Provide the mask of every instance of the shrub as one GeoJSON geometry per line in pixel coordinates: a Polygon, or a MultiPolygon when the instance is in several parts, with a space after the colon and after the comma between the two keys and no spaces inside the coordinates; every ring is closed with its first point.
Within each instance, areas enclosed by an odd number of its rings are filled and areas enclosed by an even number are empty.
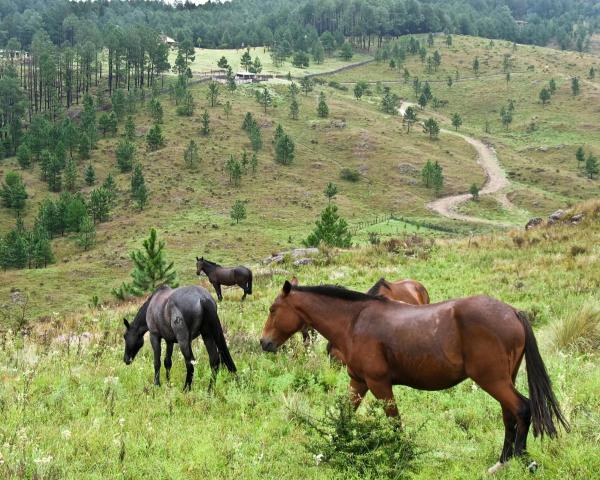
{"type": "Polygon", "coordinates": [[[340,172],[340,178],[347,181],[354,182],[358,182],[360,178],[360,174],[357,169],[347,168],[343,168],[340,172]]]}
{"type": "Polygon", "coordinates": [[[309,434],[304,446],[314,457],[318,463],[323,462],[338,470],[357,477],[402,479],[409,478],[410,473],[415,471],[415,461],[421,453],[416,446],[415,433],[402,430],[397,420],[388,418],[384,415],[381,403],[377,402],[369,406],[366,415],[357,415],[347,397],[342,395],[327,412],[324,418],[316,419],[298,412],[293,412],[294,419],[305,427],[309,434]]]}
{"type": "Polygon", "coordinates": [[[598,351],[600,348],[600,304],[596,302],[584,304],[580,310],[562,319],[555,322],[552,326],[553,345],[560,350],[568,350],[580,352],[598,351]]]}

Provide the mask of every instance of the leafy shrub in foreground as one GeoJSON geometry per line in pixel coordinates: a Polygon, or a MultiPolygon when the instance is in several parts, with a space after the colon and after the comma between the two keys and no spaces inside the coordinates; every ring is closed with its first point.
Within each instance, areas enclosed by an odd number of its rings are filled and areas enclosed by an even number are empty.
{"type": "Polygon", "coordinates": [[[351,474],[373,478],[398,479],[408,478],[410,473],[416,470],[415,461],[422,452],[416,447],[415,432],[408,432],[402,429],[397,420],[386,417],[380,403],[371,404],[367,409],[366,415],[356,414],[346,395],[337,398],[335,404],[330,407],[323,418],[316,419],[298,412],[293,413],[294,418],[307,430],[308,438],[304,446],[313,455],[317,463],[325,463],[338,470],[351,474]]]}

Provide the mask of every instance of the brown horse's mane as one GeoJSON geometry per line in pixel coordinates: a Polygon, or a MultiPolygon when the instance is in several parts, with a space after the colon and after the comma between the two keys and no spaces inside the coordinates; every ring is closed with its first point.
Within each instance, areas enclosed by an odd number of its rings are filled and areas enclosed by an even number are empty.
{"type": "Polygon", "coordinates": [[[382,277],[368,290],[367,294],[370,295],[377,295],[377,293],[382,286],[388,288],[389,290],[389,286],[387,282],[384,277],[382,277]]]}
{"type": "Polygon", "coordinates": [[[385,297],[363,293],[347,289],[343,287],[334,285],[320,285],[318,286],[296,286],[292,287],[292,290],[297,291],[317,294],[349,301],[385,300],[385,297]]]}

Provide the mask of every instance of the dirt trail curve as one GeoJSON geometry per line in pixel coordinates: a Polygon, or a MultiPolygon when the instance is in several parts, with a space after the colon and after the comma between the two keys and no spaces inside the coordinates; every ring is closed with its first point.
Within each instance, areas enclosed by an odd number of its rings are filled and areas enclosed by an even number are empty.
{"type": "MultiPolygon", "coordinates": [[[[482,168],[486,175],[486,182],[480,191],[480,195],[492,195],[501,203],[503,207],[509,209],[514,208],[509,199],[501,191],[509,186],[509,182],[504,172],[500,166],[498,158],[493,148],[476,139],[451,130],[441,129],[441,132],[459,137],[471,145],[476,151],[478,155],[477,162],[482,168]]],[[[456,212],[456,208],[461,204],[471,199],[472,195],[469,193],[462,194],[443,197],[427,204],[429,209],[445,217],[456,220],[467,222],[488,224],[500,226],[514,226],[509,223],[491,220],[483,218],[466,215],[456,212]]],[[[403,117],[406,110],[410,106],[415,106],[415,104],[403,102],[398,110],[403,117]]]]}

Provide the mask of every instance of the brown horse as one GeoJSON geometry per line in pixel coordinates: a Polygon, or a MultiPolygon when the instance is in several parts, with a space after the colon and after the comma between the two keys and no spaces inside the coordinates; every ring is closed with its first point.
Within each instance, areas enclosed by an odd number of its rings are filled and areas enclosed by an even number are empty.
{"type": "Polygon", "coordinates": [[[333,286],[299,287],[286,281],[281,292],[273,303],[260,340],[263,350],[274,352],[293,334],[306,324],[314,328],[339,348],[347,362],[352,400],[356,409],[369,389],[376,398],[386,402],[385,409],[387,416],[399,416],[391,386],[398,384],[424,390],[440,390],[450,388],[469,377],[501,404],[505,428],[505,439],[499,462],[490,470],[495,471],[511,457],[524,455],[529,428],[532,422],[534,435],[556,436],[555,419],[568,431],[569,425],[561,413],[531,327],[526,317],[509,305],[485,296],[478,296],[421,306],[414,306],[333,286]],[[515,378],[524,355],[526,361],[530,400],[516,390],[515,378]]]}
{"type": "Polygon", "coordinates": [[[429,304],[430,300],[428,292],[424,286],[419,282],[409,279],[401,280],[393,282],[388,282],[382,277],[368,290],[367,294],[372,295],[381,295],[392,300],[400,301],[414,305],[422,305],[429,304]]]}
{"type": "Polygon", "coordinates": [[[241,300],[244,300],[248,294],[252,294],[252,271],[246,267],[242,266],[227,268],[203,258],[196,257],[197,263],[197,273],[198,277],[203,271],[206,275],[213,286],[217,294],[218,300],[222,301],[221,285],[231,286],[236,285],[243,289],[244,293],[241,300]]]}
{"type": "MultiPolygon", "coordinates": [[[[386,281],[382,276],[368,291],[367,294],[372,295],[380,295],[390,299],[414,305],[422,305],[429,304],[430,300],[428,292],[422,284],[416,281],[408,279],[391,282],[386,281]]],[[[330,356],[335,358],[343,364],[347,364],[340,349],[336,348],[330,341],[327,345],[327,351],[330,356]]]]}

